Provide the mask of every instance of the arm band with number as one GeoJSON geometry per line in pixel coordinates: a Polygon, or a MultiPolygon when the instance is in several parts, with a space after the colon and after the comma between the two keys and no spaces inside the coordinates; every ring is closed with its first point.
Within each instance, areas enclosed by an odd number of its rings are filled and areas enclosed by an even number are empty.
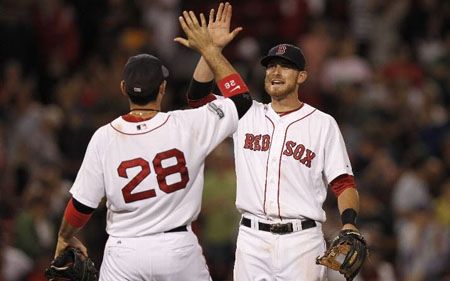
{"type": "Polygon", "coordinates": [[[219,88],[223,96],[228,98],[234,96],[249,92],[249,91],[245,83],[242,79],[240,75],[238,73],[234,73],[218,81],[217,85],[219,88]]]}
{"type": "Polygon", "coordinates": [[[354,209],[350,208],[348,208],[343,211],[341,215],[341,219],[342,225],[349,224],[356,226],[356,223],[357,213],[354,209]]]}

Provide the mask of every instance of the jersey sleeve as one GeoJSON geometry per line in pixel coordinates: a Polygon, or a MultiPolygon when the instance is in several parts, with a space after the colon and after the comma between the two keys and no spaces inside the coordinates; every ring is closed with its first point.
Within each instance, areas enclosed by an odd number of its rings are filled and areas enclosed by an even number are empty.
{"type": "Polygon", "coordinates": [[[337,177],[343,174],[353,175],[351,165],[346,148],[344,140],[337,123],[334,118],[330,116],[330,120],[329,120],[325,142],[324,153],[324,168],[323,172],[326,179],[329,184],[337,177]]]}
{"type": "Polygon", "coordinates": [[[81,166],[70,192],[77,201],[91,208],[97,208],[99,203],[105,195],[105,185],[100,153],[101,153],[100,149],[102,146],[102,134],[100,128],[92,137],[89,143],[81,166]]]}
{"type": "Polygon", "coordinates": [[[176,112],[178,121],[182,122],[182,127],[186,128],[186,132],[195,136],[193,139],[196,145],[202,147],[206,154],[210,153],[215,147],[227,137],[232,135],[236,131],[238,123],[238,113],[234,102],[230,99],[221,98],[213,101],[199,108],[181,111],[176,112]]]}

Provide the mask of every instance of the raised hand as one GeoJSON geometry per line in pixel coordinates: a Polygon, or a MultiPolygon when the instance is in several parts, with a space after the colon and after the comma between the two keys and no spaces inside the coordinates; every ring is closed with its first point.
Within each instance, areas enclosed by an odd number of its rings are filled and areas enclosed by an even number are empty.
{"type": "Polygon", "coordinates": [[[230,42],[231,42],[242,29],[242,27],[238,27],[230,32],[230,25],[232,14],[232,6],[227,1],[225,4],[221,3],[220,4],[217,11],[217,14],[215,15],[215,10],[211,9],[209,16],[208,29],[211,35],[213,41],[215,45],[222,49],[230,42]],[[214,20],[214,15],[216,16],[214,20]]]}
{"type": "Polygon", "coordinates": [[[186,35],[187,39],[178,37],[173,40],[189,48],[196,50],[202,54],[209,49],[219,49],[217,45],[215,45],[209,32],[207,26],[206,20],[204,15],[200,12],[200,24],[193,11],[184,11],[182,16],[179,17],[180,24],[183,30],[186,35]]]}

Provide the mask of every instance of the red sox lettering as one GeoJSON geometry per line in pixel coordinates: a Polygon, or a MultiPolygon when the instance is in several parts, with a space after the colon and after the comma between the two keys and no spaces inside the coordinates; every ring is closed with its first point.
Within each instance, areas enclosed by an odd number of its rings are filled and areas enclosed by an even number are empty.
{"type": "MultiPolygon", "coordinates": [[[[301,143],[297,144],[296,142],[290,141],[285,142],[285,147],[283,151],[283,155],[287,156],[291,156],[310,169],[312,160],[315,158],[316,154],[312,151],[308,149],[301,143]]],[[[245,135],[244,148],[255,151],[267,151],[270,146],[270,136],[266,134],[267,135],[260,135],[262,134],[256,135],[248,133],[245,135]]]]}
{"type": "Polygon", "coordinates": [[[287,141],[285,145],[286,149],[283,152],[284,155],[289,156],[293,156],[294,159],[298,160],[303,164],[309,168],[311,167],[311,162],[313,158],[314,160],[315,154],[315,153],[309,149],[308,148],[307,150],[303,144],[298,144],[295,142],[291,141],[287,141]]]}
{"type": "Polygon", "coordinates": [[[264,135],[258,134],[260,135],[255,135],[247,133],[246,136],[244,144],[244,149],[247,149],[255,151],[266,151],[269,149],[270,145],[270,136],[266,134],[264,135]]]}

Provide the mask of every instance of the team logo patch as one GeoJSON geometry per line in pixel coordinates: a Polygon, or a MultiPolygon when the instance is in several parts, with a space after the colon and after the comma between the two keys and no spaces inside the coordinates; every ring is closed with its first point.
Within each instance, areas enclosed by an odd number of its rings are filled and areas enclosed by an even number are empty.
{"type": "Polygon", "coordinates": [[[282,45],[278,46],[276,53],[276,55],[281,55],[285,53],[287,48],[286,45],[282,45]]]}
{"type": "Polygon", "coordinates": [[[217,114],[220,120],[221,119],[224,117],[224,113],[222,109],[217,106],[217,105],[212,102],[211,102],[209,103],[208,104],[208,109],[217,114]]]}

